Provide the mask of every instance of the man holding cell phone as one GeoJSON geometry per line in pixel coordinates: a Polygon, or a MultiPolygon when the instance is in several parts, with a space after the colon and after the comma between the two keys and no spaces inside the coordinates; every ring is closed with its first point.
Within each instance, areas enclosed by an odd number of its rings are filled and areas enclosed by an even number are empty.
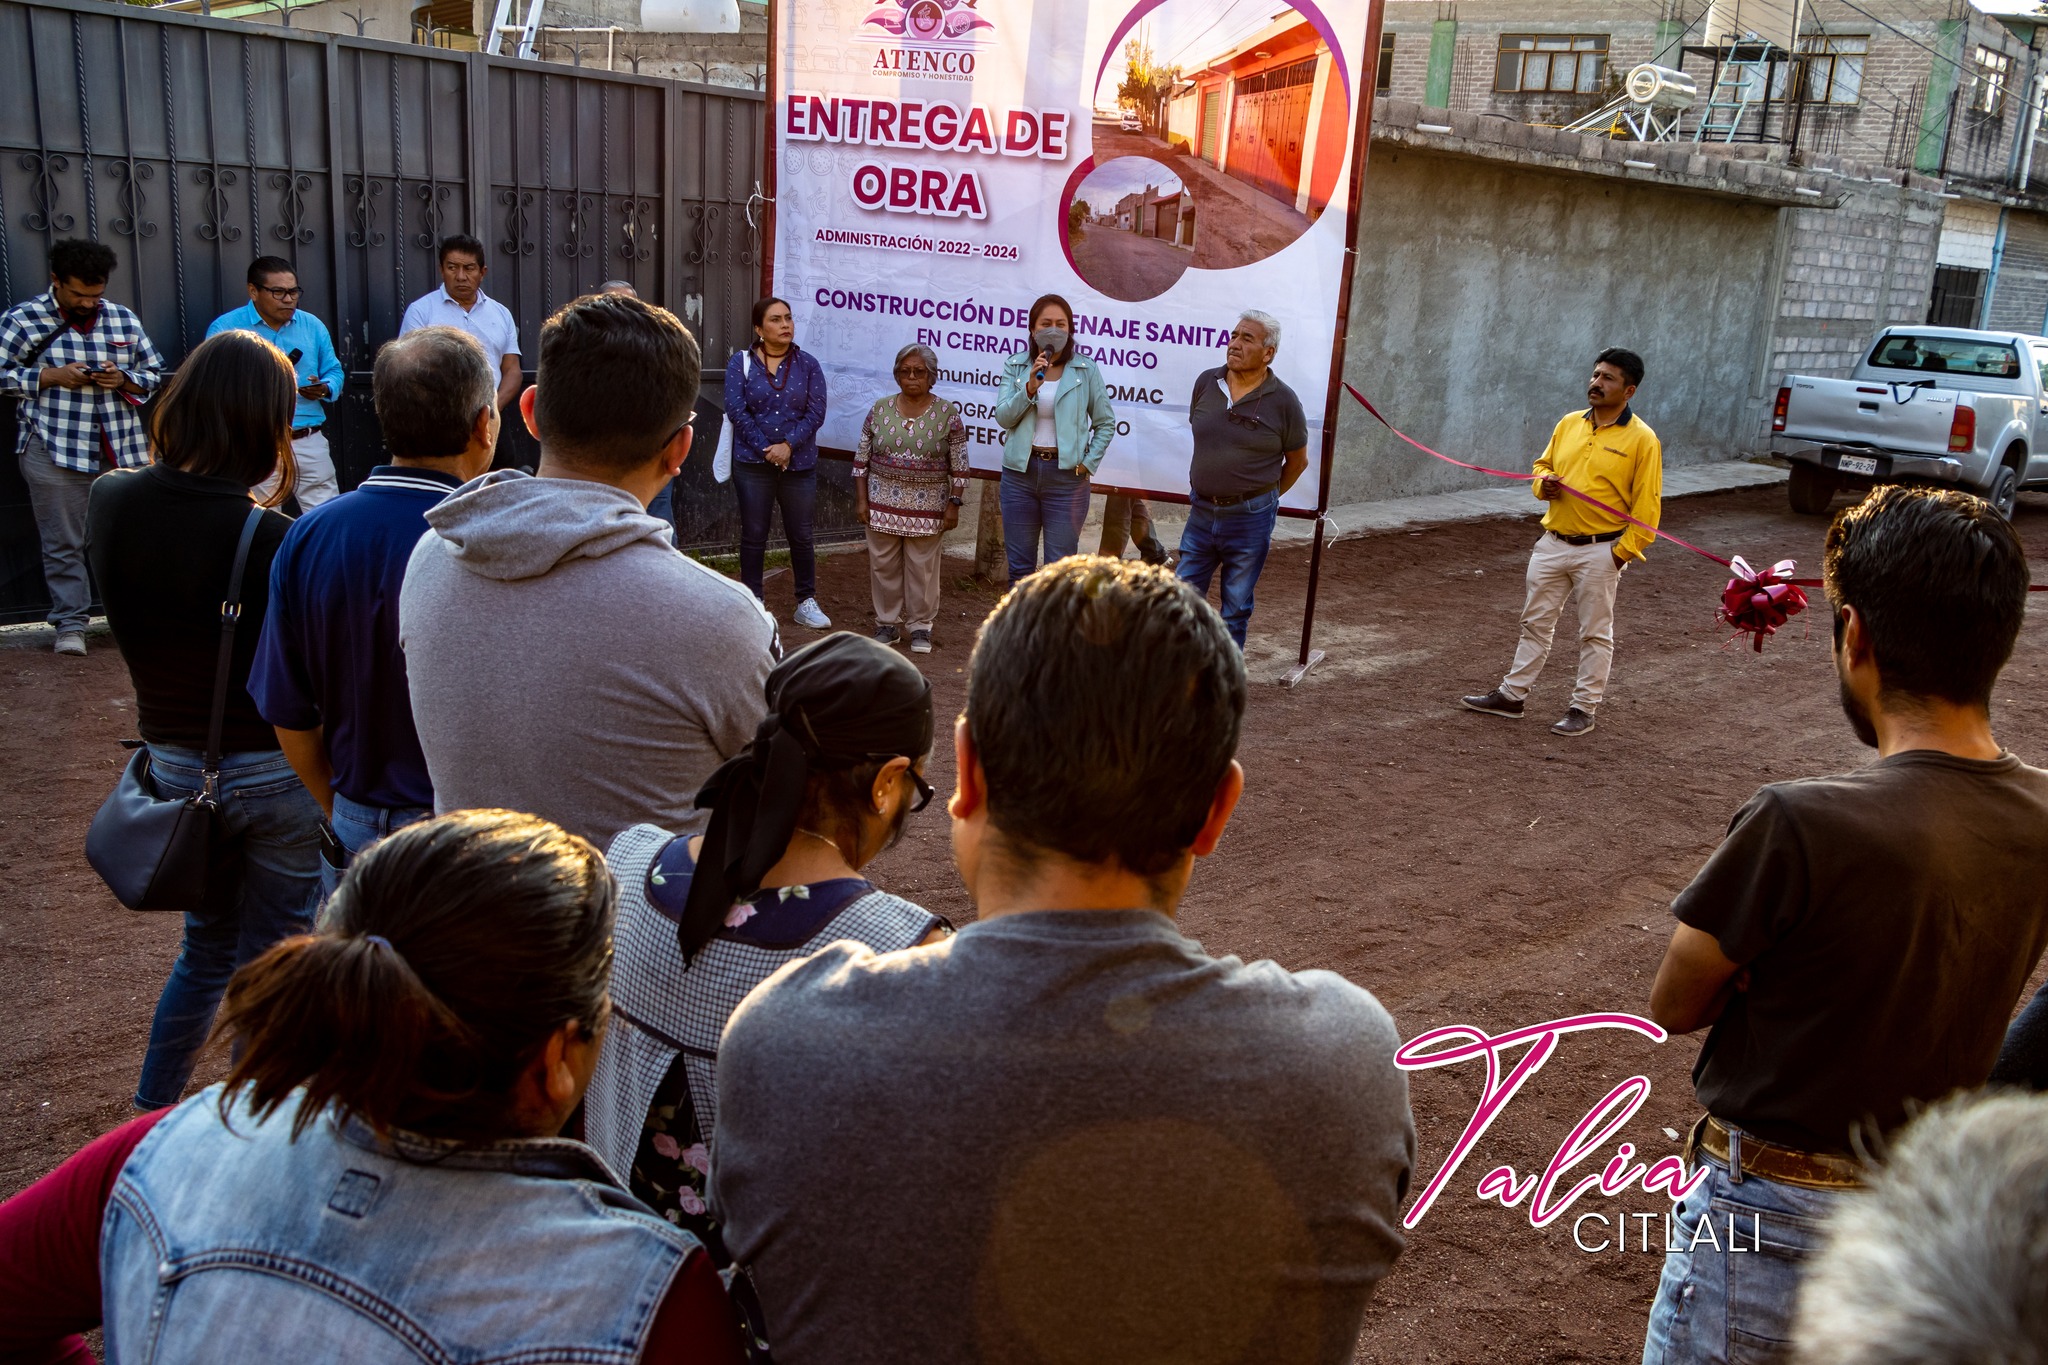
{"type": "MultiPolygon", "coordinates": [[[[229,330],[249,330],[276,345],[292,363],[297,381],[298,399],[291,432],[295,474],[292,492],[303,513],[337,496],[340,491],[328,441],[323,432],[326,413],[322,403],[338,399],[345,377],[327,328],[318,318],[298,307],[303,293],[292,263],[278,256],[261,256],[251,263],[247,276],[248,303],[213,320],[206,335],[229,330]]],[[[259,499],[270,497],[278,482],[273,477],[253,491],[259,499]]]]}
{"type": "Polygon", "coordinates": [[[133,311],[103,298],[117,259],[112,249],[94,240],[67,239],[56,242],[49,251],[50,290],[0,313],[0,394],[19,399],[15,454],[28,489],[39,535],[57,654],[83,656],[92,595],[85,559],[87,501],[94,478],[111,467],[141,467],[149,462],[148,445],[136,405],[159,385],[163,362],[133,311]]]}

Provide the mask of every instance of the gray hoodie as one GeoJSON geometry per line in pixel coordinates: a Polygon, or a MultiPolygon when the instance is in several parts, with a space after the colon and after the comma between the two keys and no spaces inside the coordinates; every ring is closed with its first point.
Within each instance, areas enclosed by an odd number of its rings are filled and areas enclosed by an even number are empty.
{"type": "Polygon", "coordinates": [[[441,811],[495,806],[542,815],[605,848],[620,830],[645,821],[675,832],[697,832],[704,821],[692,799],[716,765],[748,744],[765,712],[764,683],[777,655],[776,625],[747,589],[677,552],[666,522],[647,515],[630,494],[608,485],[497,471],[466,484],[426,514],[430,528],[411,556],[401,597],[400,623],[415,720],[441,811]]]}

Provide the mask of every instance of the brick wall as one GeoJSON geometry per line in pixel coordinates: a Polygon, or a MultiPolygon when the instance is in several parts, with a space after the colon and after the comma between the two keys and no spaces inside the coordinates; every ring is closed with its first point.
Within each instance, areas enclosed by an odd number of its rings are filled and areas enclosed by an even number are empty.
{"type": "MultiPolygon", "coordinates": [[[[1619,92],[1619,81],[1632,66],[1658,58],[1660,23],[1650,5],[1624,7],[1611,0],[1460,0],[1450,108],[1545,125],[1562,125],[1592,111],[1619,92]],[[1608,93],[1599,96],[1507,93],[1493,90],[1499,38],[1506,33],[1604,34],[1609,37],[1608,93]]],[[[1889,0],[1881,7],[1857,0],[1882,23],[1838,0],[1816,0],[1807,7],[1806,33],[1869,38],[1860,98],[1852,105],[1806,105],[1799,128],[1801,148],[1881,165],[1908,165],[1943,22],[1955,12],[1952,0],[1889,0]]],[[[1948,169],[1953,175],[2002,177],[2022,105],[2018,96],[2026,65],[2026,46],[2001,26],[1972,10],[1960,47],[1965,67],[1980,44],[2011,57],[2013,94],[1998,117],[1971,116],[1967,111],[1968,73],[1958,80],[1964,89],[1948,169]]],[[[1423,100],[1431,23],[1438,16],[1435,0],[1388,0],[1384,29],[1396,38],[1391,98],[1423,100]]],[[[1702,103],[1711,94],[1712,62],[1700,57],[1668,54],[1664,63],[1680,65],[1699,82],[1702,103]]],[[[1678,8],[1687,41],[1699,42],[1707,0],[1683,0],[1678,8]]],[[[1784,105],[1771,107],[1771,134],[1783,135],[1784,105]]]]}

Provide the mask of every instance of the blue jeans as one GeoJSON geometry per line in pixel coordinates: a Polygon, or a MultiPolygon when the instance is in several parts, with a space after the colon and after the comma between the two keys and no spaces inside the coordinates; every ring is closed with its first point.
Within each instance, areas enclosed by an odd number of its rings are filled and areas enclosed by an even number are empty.
{"type": "Polygon", "coordinates": [[[1196,495],[1192,500],[1179,549],[1177,576],[1205,597],[1217,568],[1223,571],[1221,614],[1231,637],[1242,650],[1254,604],[1254,589],[1268,554],[1277,519],[1279,492],[1268,491],[1241,503],[1219,507],[1196,495]]]}
{"type": "Polygon", "coordinates": [[[2048,985],[2043,985],[2009,1027],[1988,1083],[2023,1087],[2037,1092],[2048,1091],[2048,985]]]}
{"type": "MultiPolygon", "coordinates": [[[[351,862],[369,846],[392,832],[430,817],[434,813],[431,807],[380,808],[356,802],[337,791],[332,794],[333,814],[330,825],[351,862]]],[[[323,857],[320,861],[321,893],[323,901],[333,893],[345,868],[336,869],[323,857]]]]}
{"type": "Polygon", "coordinates": [[[1010,587],[1036,570],[1042,533],[1046,565],[1078,553],[1081,529],[1087,514],[1090,483],[1085,469],[1061,470],[1055,462],[1031,457],[1025,471],[1002,470],[999,495],[1010,587]]]}
{"type": "Polygon", "coordinates": [[[1736,1184],[1724,1164],[1700,1154],[1711,1174],[1679,1205],[1672,1220],[1671,1245],[1697,1249],[1667,1251],[1646,1334],[1642,1365],[1740,1365],[1789,1359],[1792,1318],[1802,1266],[1819,1244],[1822,1221],[1844,1196],[1840,1193],[1789,1185],[1747,1174],[1736,1184]],[[1700,1229],[1701,1219],[1709,1214],[1717,1249],[1700,1229]]]}
{"type": "MultiPolygon", "coordinates": [[[[157,1004],[135,1099],[138,1108],[155,1109],[179,1103],[232,972],[281,939],[310,930],[320,893],[319,807],[278,750],[231,753],[223,756],[219,786],[220,820],[215,833],[216,857],[201,908],[185,916],[183,947],[157,1004]]],[[[151,773],[157,791],[166,798],[190,794],[202,788],[202,755],[192,750],[151,744],[151,773]]]]}
{"type": "Polygon", "coordinates": [[[783,470],[765,461],[746,461],[734,458],[732,474],[741,514],[740,579],[758,598],[762,597],[765,556],[775,507],[781,508],[783,531],[789,545],[797,602],[815,596],[816,580],[813,522],[817,477],[815,468],[799,472],[783,470]]]}
{"type": "Polygon", "coordinates": [[[673,501],[673,491],[674,479],[664,483],[661,490],[649,504],[647,510],[649,514],[674,526],[673,501]]]}

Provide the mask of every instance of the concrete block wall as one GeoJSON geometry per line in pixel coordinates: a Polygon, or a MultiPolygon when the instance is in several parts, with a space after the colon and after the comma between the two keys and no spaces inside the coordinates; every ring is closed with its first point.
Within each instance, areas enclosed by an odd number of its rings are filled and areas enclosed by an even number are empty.
{"type": "MultiPolygon", "coordinates": [[[[1773,325],[1771,273],[1778,249],[1780,208],[1772,204],[1677,190],[1659,184],[1537,169],[1508,160],[1447,156],[1380,142],[1374,148],[1360,230],[1345,375],[1411,435],[1448,453],[1504,468],[1529,468],[1560,416],[1584,405],[1584,380],[1599,349],[1622,344],[1643,353],[1650,373],[1637,407],[1660,435],[1673,466],[1727,457],[1743,443],[1756,370],[1773,325]]],[[[1430,460],[1396,441],[1359,409],[1342,411],[1330,498],[1339,503],[1493,485],[1497,482],[1430,460]]],[[[1745,169],[1781,176],[1777,169],[1751,163],[1745,169]]]]}
{"type": "Polygon", "coordinates": [[[1910,184],[1856,184],[1837,209],[1785,209],[1778,278],[1764,283],[1776,292],[1769,345],[1749,399],[1742,449],[1766,449],[1769,403],[1787,373],[1840,376],[1850,372],[1877,329],[1888,324],[1925,322],[1945,204],[1934,183],[1915,177],[1910,184]]]}

